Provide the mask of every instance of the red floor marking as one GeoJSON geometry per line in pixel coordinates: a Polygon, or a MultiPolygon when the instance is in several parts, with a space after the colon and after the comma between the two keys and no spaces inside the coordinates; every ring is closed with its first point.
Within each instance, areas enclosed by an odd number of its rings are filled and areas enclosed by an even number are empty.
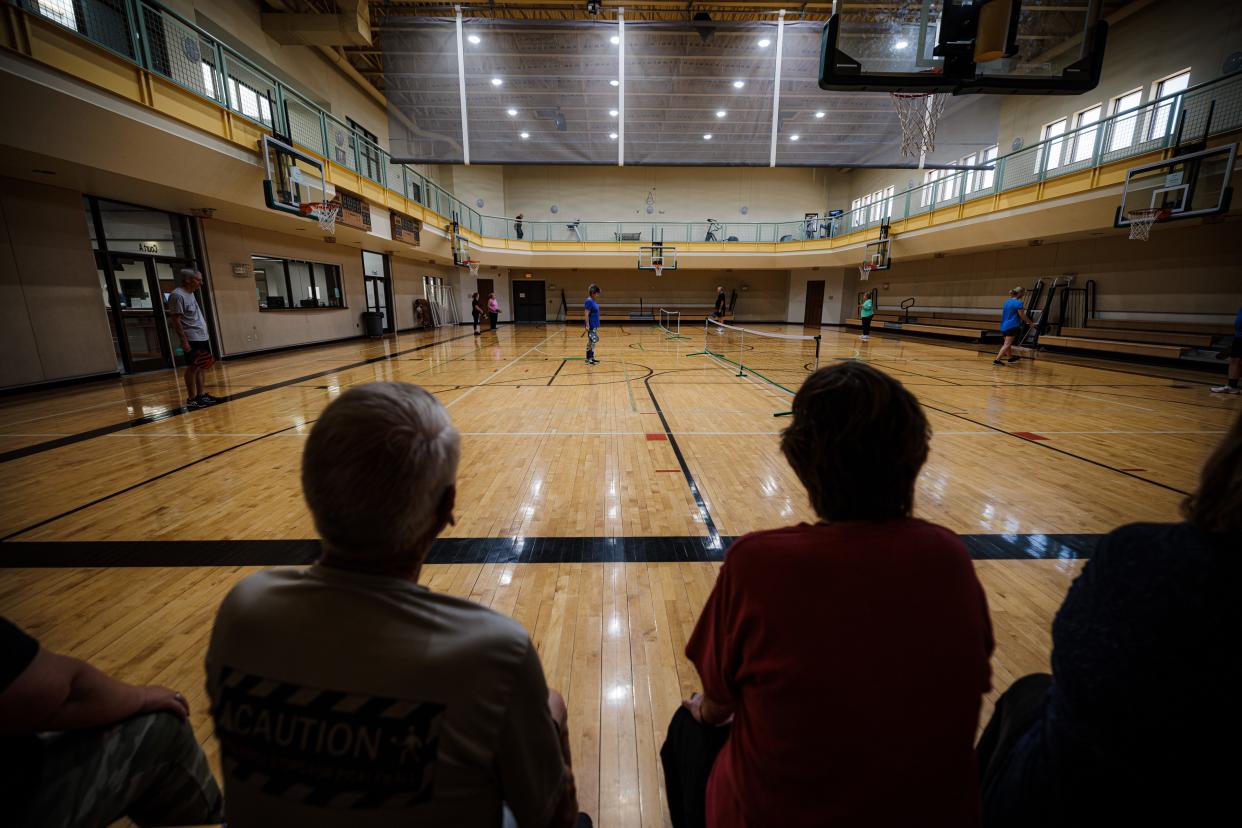
{"type": "Polygon", "coordinates": [[[667,441],[667,435],[662,433],[647,433],[645,438],[649,441],[667,441]]]}
{"type": "Polygon", "coordinates": [[[1012,432],[1011,435],[1019,437],[1023,439],[1035,441],[1044,440],[1050,439],[1045,436],[1030,432],[1012,432]]]}

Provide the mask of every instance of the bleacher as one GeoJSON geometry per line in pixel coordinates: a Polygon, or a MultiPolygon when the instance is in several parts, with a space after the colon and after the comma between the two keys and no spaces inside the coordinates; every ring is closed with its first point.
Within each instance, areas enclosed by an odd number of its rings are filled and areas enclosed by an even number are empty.
{"type": "MultiPolygon", "coordinates": [[[[1082,326],[1061,326],[1054,323],[1049,331],[1038,337],[1038,348],[1087,352],[1103,355],[1179,360],[1200,351],[1215,352],[1234,331],[1230,324],[1104,319],[1091,318],[1082,326]]],[[[878,311],[873,318],[872,333],[910,333],[980,342],[987,338],[999,337],[999,312],[982,313],[971,308],[955,311],[915,312],[878,311]]],[[[861,320],[855,317],[845,320],[848,328],[861,328],[861,320]]]]}

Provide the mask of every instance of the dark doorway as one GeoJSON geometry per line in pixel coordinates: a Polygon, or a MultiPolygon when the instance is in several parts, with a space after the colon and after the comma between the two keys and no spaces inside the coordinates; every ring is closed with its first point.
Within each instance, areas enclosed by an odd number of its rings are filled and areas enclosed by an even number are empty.
{"type": "Polygon", "coordinates": [[[393,333],[395,329],[395,320],[389,310],[392,305],[392,294],[388,255],[363,250],[362,256],[363,264],[365,297],[367,311],[380,313],[384,316],[382,328],[385,333],[393,333]]]}
{"type": "Polygon", "coordinates": [[[825,285],[825,280],[807,281],[805,297],[806,299],[804,315],[804,327],[821,327],[825,285]]]}
{"type": "Polygon", "coordinates": [[[523,279],[513,281],[511,288],[514,304],[514,321],[518,323],[542,323],[546,321],[546,308],[545,285],[544,281],[523,279]]]}

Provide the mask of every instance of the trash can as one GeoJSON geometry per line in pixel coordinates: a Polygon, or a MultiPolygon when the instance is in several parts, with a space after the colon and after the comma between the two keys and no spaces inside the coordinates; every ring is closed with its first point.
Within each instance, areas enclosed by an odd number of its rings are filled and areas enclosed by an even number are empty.
{"type": "Polygon", "coordinates": [[[379,337],[383,336],[383,313],[374,311],[368,311],[361,314],[366,337],[379,337]]]}

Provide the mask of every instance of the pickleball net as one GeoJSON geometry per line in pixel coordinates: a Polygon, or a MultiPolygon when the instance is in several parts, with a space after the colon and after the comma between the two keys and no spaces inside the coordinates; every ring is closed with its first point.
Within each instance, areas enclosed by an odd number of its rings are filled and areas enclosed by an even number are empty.
{"type": "Polygon", "coordinates": [[[754,377],[793,395],[807,375],[819,369],[821,339],[819,335],[792,334],[758,330],[724,323],[708,318],[704,326],[704,344],[702,353],[732,368],[738,377],[754,377]]]}

